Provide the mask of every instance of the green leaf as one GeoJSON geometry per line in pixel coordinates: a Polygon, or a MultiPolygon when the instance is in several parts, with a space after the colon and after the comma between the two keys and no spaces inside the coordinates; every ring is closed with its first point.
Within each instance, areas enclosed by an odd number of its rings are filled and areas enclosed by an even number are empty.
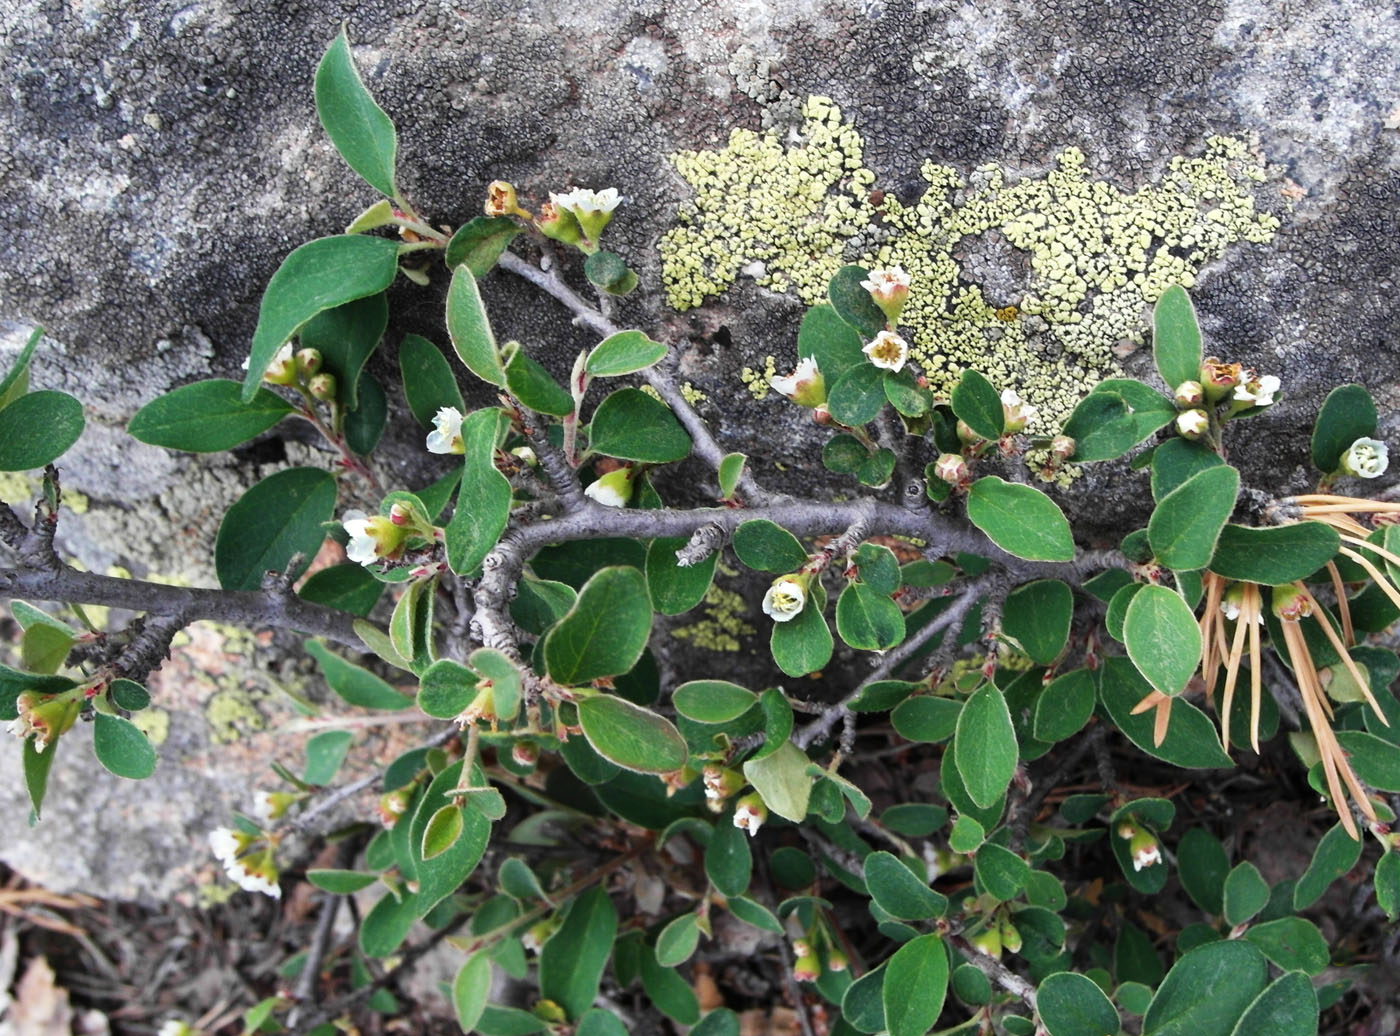
{"type": "Polygon", "coordinates": [[[839,317],[858,332],[862,339],[867,341],[874,338],[886,325],[886,317],[872,298],[868,290],[861,286],[862,282],[869,279],[869,271],[862,266],[848,265],[841,268],[828,284],[828,298],[839,317]]]}
{"type": "Polygon", "coordinates": [[[150,706],[151,698],[149,691],[139,683],[128,679],[120,678],[112,681],[109,687],[108,692],[114,704],[122,709],[133,712],[142,710],[150,706]]]}
{"type": "Polygon", "coordinates": [[[727,907],[736,918],[753,927],[775,934],[781,934],[783,930],[781,923],[773,913],[759,903],[741,896],[734,896],[727,899],[727,907]]]}
{"type": "Polygon", "coordinates": [[[602,1008],[592,1007],[582,1016],[574,1032],[574,1036],[627,1036],[627,1031],[620,1020],[613,1014],[602,1008]]]}
{"type": "Polygon", "coordinates": [[[38,623],[26,629],[21,640],[21,662],[26,669],[45,675],[53,675],[61,668],[75,642],[73,631],[46,623],[38,623]]]}
{"type": "Polygon", "coordinates": [[[1179,696],[1172,699],[1170,721],[1166,737],[1160,746],[1155,745],[1153,733],[1154,718],[1150,710],[1135,716],[1130,712],[1152,689],[1130,660],[1122,657],[1106,658],[1099,671],[1101,699],[1114,723],[1132,742],[1149,754],[1183,768],[1230,768],[1234,762],[1221,750],[1218,733],[1211,720],[1199,709],[1179,696]]]}
{"type": "Polygon", "coordinates": [[[858,1032],[872,1034],[884,1032],[886,1028],[883,1001],[883,985],[886,967],[882,964],[854,981],[847,989],[841,1000],[842,1020],[858,1032]]]}
{"type": "Polygon", "coordinates": [[[490,821],[477,809],[462,810],[463,831],[450,847],[430,859],[423,859],[420,852],[429,822],[441,808],[453,800],[460,778],[463,764],[459,760],[436,775],[416,807],[407,833],[406,846],[412,855],[410,860],[418,880],[417,907],[421,917],[459,887],[473,871],[484,853],[491,829],[490,821]]]}
{"type": "Polygon", "coordinates": [[[885,977],[882,987],[882,1000],[887,1030],[890,1036],[924,1036],[938,1020],[946,995],[949,970],[947,954],[940,935],[928,934],[914,938],[900,947],[885,965],[885,977]]]}
{"type": "Polygon", "coordinates": [[[1202,340],[1193,305],[1185,289],[1179,285],[1171,285],[1161,294],[1154,308],[1153,354],[1158,371],[1172,392],[1184,381],[1199,381],[1202,362],[1202,340]]]}
{"type": "Polygon", "coordinates": [[[258,590],[267,571],[282,572],[295,554],[301,553],[305,558],[294,574],[304,571],[324,540],[323,524],[332,518],[337,498],[337,485],[333,474],[313,468],[290,468],[274,474],[251,487],[230,507],[219,528],[215,545],[215,567],[221,586],[226,590],[258,590]]]}
{"type": "Polygon", "coordinates": [[[505,351],[510,357],[505,366],[505,373],[508,389],[524,406],[539,413],[564,418],[574,412],[573,398],[554,379],[545,368],[533,359],[516,343],[507,343],[505,351]]]}
{"type": "MultiPolygon", "coordinates": [[[[1197,906],[1208,914],[1219,915],[1223,912],[1226,882],[1230,869],[1227,855],[1219,840],[1204,828],[1192,827],[1184,833],[1178,845],[1177,854],[1180,880],[1184,889],[1197,906]]],[[[1165,823],[1157,826],[1164,830],[1171,822],[1169,817],[1165,823]]]]}
{"type": "Polygon", "coordinates": [[[19,354],[0,383],[0,411],[28,391],[30,366],[33,355],[44,335],[44,327],[35,326],[31,332],[19,354]]]}
{"type": "Polygon", "coordinates": [[[609,958],[618,923],[617,912],[604,887],[595,886],[574,899],[568,908],[560,926],[542,947],[539,956],[539,986],[541,995],[558,1003],[570,1018],[577,1018],[589,1008],[597,994],[602,974],[609,958]]]}
{"type": "Polygon", "coordinates": [[[896,706],[891,714],[892,725],[900,736],[910,741],[936,743],[953,736],[963,707],[962,702],[947,698],[920,695],[907,699],[896,706]]]}
{"type": "Polygon", "coordinates": [[[1360,384],[1348,384],[1333,389],[1326,398],[1315,422],[1311,443],[1312,460],[1317,469],[1325,474],[1331,474],[1339,469],[1342,456],[1357,439],[1374,436],[1378,423],[1378,413],[1370,393],[1360,384]]]}
{"type": "Polygon", "coordinates": [[[1383,854],[1376,866],[1374,874],[1374,885],[1377,902],[1392,924],[1400,917],[1400,851],[1393,848],[1383,854]]]}
{"type": "Polygon", "coordinates": [[[712,1010],[694,1027],[690,1031],[689,1036],[740,1036],[740,1025],[739,1016],[727,1008],[720,1007],[712,1010]]]}
{"type": "Polygon", "coordinates": [[[1311,575],[1335,556],[1341,542],[1336,531],[1320,522],[1304,521],[1287,525],[1257,529],[1232,524],[1224,526],[1209,566],[1210,570],[1226,578],[1260,583],[1266,585],[1278,585],[1311,575]]]}
{"type": "Polygon", "coordinates": [[[117,776],[137,780],[149,777],[156,769],[157,755],[145,735],[131,722],[116,716],[98,712],[95,717],[93,741],[94,752],[103,767],[117,776]]]}
{"type": "Polygon", "coordinates": [[[80,437],[85,425],[82,404],[69,394],[52,390],[43,390],[22,395],[0,411],[0,471],[25,471],[43,467],[67,451],[80,437]]]}
{"type": "Polygon", "coordinates": [[[344,430],[346,444],[357,456],[367,456],[373,452],[382,437],[388,418],[388,400],[383,388],[374,378],[366,374],[361,376],[357,390],[360,406],[346,415],[344,430]]]}
{"type": "Polygon", "coordinates": [[[1200,629],[1191,610],[1177,593],[1162,586],[1145,586],[1130,601],[1124,619],[1124,642],[1132,662],[1152,686],[1163,694],[1176,695],[1186,686],[1201,660],[1202,649],[1200,629]]]}
{"type": "Polygon", "coordinates": [[[298,593],[305,600],[367,618],[381,598],[385,584],[375,578],[374,574],[360,564],[347,562],[322,569],[312,574],[302,585],[298,593]]]}
{"type": "Polygon", "coordinates": [[[924,920],[940,916],[948,909],[948,899],[930,887],[897,857],[886,851],[877,851],[867,856],[864,862],[864,877],[870,894],[877,906],[894,917],[904,920],[924,920]]]}
{"type": "Polygon", "coordinates": [[[482,647],[472,652],[468,659],[469,665],[480,677],[479,686],[489,681],[492,691],[496,715],[504,723],[513,723],[517,716],[522,694],[522,681],[520,669],[509,657],[499,650],[482,647]]]}
{"type": "Polygon", "coordinates": [[[650,605],[643,573],[632,567],[616,566],[602,569],[591,577],[581,590],[573,608],[545,637],[543,648],[545,663],[550,677],[565,686],[582,685],[599,678],[619,675],[628,672],[640,658],[650,634],[653,614],[650,605]]]}
{"type": "Polygon", "coordinates": [[[971,798],[980,807],[989,808],[1003,796],[1015,771],[1018,755],[1018,746],[1009,710],[1001,690],[992,684],[987,684],[974,693],[964,706],[958,718],[953,744],[953,755],[956,767],[971,798]]]}
{"type": "Polygon", "coordinates": [[[794,572],[806,564],[809,556],[795,536],[771,521],[764,519],[744,521],[734,530],[732,546],[740,562],[752,569],[783,574],[794,572]]]}
{"type": "Polygon", "coordinates": [[[996,476],[986,476],[975,481],[968,493],[967,511],[969,520],[1005,551],[1017,557],[1034,561],[1068,561],[1074,559],[1075,551],[1073,538],[1068,522],[1060,508],[1048,496],[1029,486],[1007,482],[996,476]]]}
{"type": "Polygon", "coordinates": [[[453,719],[471,703],[476,693],[476,676],[472,671],[454,660],[442,659],[435,662],[422,673],[417,699],[418,707],[427,715],[442,719],[453,719]]]}
{"type": "Polygon", "coordinates": [[[1269,901],[1270,887],[1253,863],[1245,861],[1232,868],[1225,881],[1223,892],[1223,914],[1227,923],[1233,927],[1243,924],[1261,911],[1269,901]]]}
{"type": "Polygon", "coordinates": [[[1072,459],[1083,462],[1110,460],[1122,455],[1175,418],[1177,411],[1174,402],[1142,383],[1131,379],[1108,379],[1098,385],[1075,409],[1062,431],[1076,440],[1076,449],[1072,459]]]}
{"type": "Polygon", "coordinates": [[[1005,603],[1002,629],[1004,634],[1016,641],[1031,660],[1040,665],[1050,665],[1061,655],[1067,643],[1073,612],[1073,595],[1068,585],[1058,580],[1044,579],[1022,585],[1009,594],[1005,603]]]}
{"type": "Polygon", "coordinates": [[[700,604],[711,585],[719,558],[718,550],[694,565],[682,566],[678,564],[675,554],[689,542],[687,537],[653,539],[647,550],[645,569],[647,588],[654,608],[664,615],[679,615],[700,604]]]}
{"type": "Polygon", "coordinates": [[[695,680],[680,685],[673,693],[672,700],[675,708],[681,715],[698,722],[714,724],[725,723],[737,718],[757,704],[758,696],[739,685],[720,680],[695,680]]]}
{"type": "Polygon", "coordinates": [[[1211,560],[1220,534],[1234,507],[1239,487],[1239,474],[1233,467],[1223,465],[1203,470],[1192,476],[1160,501],[1149,520],[1148,538],[1156,557],[1169,568],[1186,571],[1205,567],[1211,560]]]}
{"type": "Polygon", "coordinates": [[[883,388],[887,399],[900,414],[912,418],[920,418],[929,411],[931,404],[931,396],[927,389],[918,387],[914,375],[907,367],[898,372],[886,371],[883,380],[883,388]]]}
{"type": "Polygon", "coordinates": [[[1044,689],[1036,700],[1032,731],[1037,740],[1053,742],[1064,740],[1074,735],[1088,722],[1097,699],[1097,689],[1094,674],[1086,668],[1080,668],[1059,676],[1044,689]]]}
{"type": "Polygon", "coordinates": [[[1251,1004],[1231,1032],[1231,1036],[1255,1036],[1262,1033],[1271,1036],[1314,1036],[1318,1032],[1319,1006],[1317,995],[1307,974],[1295,971],[1283,975],[1262,992],[1251,1004]]]}
{"type": "Polygon", "coordinates": [[[369,887],[378,881],[378,875],[371,873],[365,873],[340,869],[317,869],[313,868],[306,871],[306,878],[314,887],[339,895],[349,895],[369,887]]]}
{"type": "Polygon", "coordinates": [[[397,273],[398,245],[391,239],[358,235],[338,235],[310,241],[289,254],[270,280],[264,292],[242,391],[243,402],[252,402],[263,374],[280,347],[320,312],[387,290],[397,273]]]}
{"type": "Polygon", "coordinates": [[[353,411],[361,407],[359,396],[364,365],[382,340],[388,321],[388,305],[385,293],[377,293],[327,309],[311,318],[298,332],[298,343],[301,348],[314,348],[322,354],[323,362],[322,370],[335,376],[337,384],[337,398],[344,406],[353,411]]]}
{"type": "Polygon", "coordinates": [[[585,361],[585,373],[593,377],[615,377],[635,373],[652,366],[665,356],[667,347],[663,344],[652,340],[641,331],[628,330],[611,334],[591,350],[585,361]]]}
{"type": "Polygon", "coordinates": [[[828,408],[832,416],[841,423],[851,427],[859,427],[874,419],[885,405],[884,370],[867,363],[850,369],[833,382],[828,381],[828,408]]]}
{"type": "Polygon", "coordinates": [[[771,811],[795,823],[799,822],[806,816],[811,792],[812,778],[807,774],[808,756],[790,742],[784,742],[780,748],[764,758],[744,762],[743,773],[771,811]]]}
{"type": "Polygon", "coordinates": [[[888,594],[878,592],[863,582],[847,584],[838,599],[835,612],[836,629],[845,642],[854,649],[869,651],[885,651],[899,644],[905,637],[904,615],[888,594]]]}
{"type": "Polygon", "coordinates": [[[463,1032],[472,1032],[485,1010],[491,991],[492,971],[490,957],[485,953],[478,953],[466,958],[453,981],[451,993],[452,1002],[457,1021],[463,1032]]]}
{"type": "Polygon", "coordinates": [[[405,397],[416,420],[424,427],[432,427],[437,413],[441,408],[453,408],[465,414],[466,408],[450,364],[435,344],[420,336],[409,333],[402,341],[399,354],[400,369],[405,397]]]}
{"type": "Polygon", "coordinates": [[[1058,972],[1045,977],[1037,990],[1036,1005],[1042,1024],[1050,1036],[1117,1036],[1122,1021],[1112,1003],[1096,983],[1084,975],[1070,972],[1058,972]]]}
{"type": "Polygon", "coordinates": [[[640,968],[644,992],[652,1005],[672,1020],[683,1026],[692,1025],[699,1020],[699,1007],[697,998],[689,983],[673,969],[660,966],[651,948],[643,947],[640,956],[640,968]]]}
{"type": "Polygon", "coordinates": [[[359,940],[360,949],[366,955],[373,958],[387,957],[395,952],[421,914],[419,896],[407,892],[399,899],[393,894],[387,894],[377,901],[366,915],[361,925],[359,940]]]}
{"type": "Polygon", "coordinates": [[[827,304],[820,304],[808,309],[799,328],[797,354],[799,358],[814,358],[827,386],[833,386],[849,369],[869,364],[862,350],[864,344],[859,332],[839,316],[834,308],[827,304]]]}
{"type": "Polygon", "coordinates": [[[389,117],[376,103],[366,88],[355,67],[343,27],[321,60],[315,76],[314,91],[318,117],[335,147],[351,168],[372,186],[388,197],[396,198],[395,167],[397,141],[395,129],[389,117]]]}
{"type": "Polygon", "coordinates": [[[509,218],[480,216],[471,220],[457,229],[445,248],[444,262],[451,269],[463,264],[477,278],[485,277],[517,234],[521,232],[521,227],[509,218]]]}
{"type": "Polygon", "coordinates": [[[506,380],[494,334],[475,278],[466,266],[462,265],[454,270],[448,293],[446,317],[450,339],[459,357],[467,368],[484,381],[502,388],[506,388],[506,380]]]}
{"type": "Polygon", "coordinates": [[[979,886],[999,901],[1009,901],[1016,898],[1024,889],[1031,873],[1029,866],[1024,859],[1012,851],[990,841],[979,848],[974,857],[974,870],[979,886]]]}
{"type": "Polygon", "coordinates": [[[947,810],[942,807],[923,803],[903,803],[888,807],[880,817],[880,825],[902,836],[920,838],[929,836],[944,826],[948,819],[947,810]]]}
{"type": "Polygon", "coordinates": [[[1177,436],[1159,444],[1151,454],[1151,488],[1154,501],[1160,501],[1188,479],[1202,471],[1224,465],[1225,461],[1213,450],[1196,442],[1177,436]]]}
{"type": "Polygon", "coordinates": [[[454,803],[449,803],[437,809],[430,817],[425,828],[420,845],[420,853],[423,860],[430,860],[451,848],[462,834],[464,828],[463,809],[454,803]]]}
{"type": "Polygon", "coordinates": [[[717,471],[717,476],[721,499],[727,500],[732,498],[743,475],[747,458],[745,454],[735,452],[727,454],[722,458],[717,471]]]}
{"type": "Polygon", "coordinates": [[[1363,847],[1361,842],[1352,838],[1339,822],[1327,831],[1317,845],[1307,869],[1294,886],[1293,910],[1305,910],[1318,900],[1335,881],[1350,871],[1359,860],[1363,847]]]}
{"type": "Polygon", "coordinates": [[[58,739],[51,741],[42,752],[35,747],[37,742],[35,738],[27,737],[23,740],[21,749],[22,767],[27,792],[31,803],[33,819],[39,819],[41,812],[42,804],[46,794],[48,779],[56,755],[58,739]]]}
{"type": "Polygon", "coordinates": [[[770,640],[770,648],[775,661],[783,672],[790,676],[799,677],[819,670],[829,662],[834,648],[834,640],[823,616],[824,600],[820,589],[815,583],[810,587],[805,605],[797,616],[785,622],[773,622],[770,640]]]}
{"type": "Polygon", "coordinates": [[[747,832],[732,824],[732,813],[717,822],[705,851],[704,864],[706,873],[710,881],[719,892],[726,897],[740,896],[749,888],[752,871],[752,856],[747,832]]]}
{"type": "MultiPolygon", "coordinates": [[[[696,914],[688,912],[677,917],[667,924],[657,936],[655,951],[657,963],[664,967],[674,967],[683,963],[693,955],[698,945],[700,932],[696,914]]],[[[745,837],[741,831],[741,837],[745,837]]]]}
{"type": "Polygon", "coordinates": [[[1355,730],[1337,730],[1336,738],[1348,757],[1356,776],[1365,784],[1379,791],[1400,792],[1400,747],[1374,734],[1355,730]]]}
{"type": "Polygon", "coordinates": [[[1312,976],[1318,976],[1330,964],[1330,955],[1327,943],[1316,925],[1300,917],[1284,917],[1252,926],[1245,934],[1246,938],[1256,945],[1273,963],[1284,970],[1301,970],[1312,976]]]}
{"type": "Polygon", "coordinates": [[[856,471],[856,475],[862,484],[876,487],[885,485],[891,477],[896,461],[895,453],[887,448],[881,448],[864,460],[856,471]]]}
{"type": "Polygon", "coordinates": [[[308,740],[306,746],[306,763],[302,779],[307,785],[325,786],[331,783],[343,760],[353,739],[352,732],[344,730],[331,730],[318,733],[308,740]]]}
{"type": "Polygon", "coordinates": [[[684,767],[687,757],[685,741],[671,723],[662,716],[614,695],[599,694],[577,701],[579,721],[587,740],[601,756],[626,769],[644,773],[668,773],[684,767]]]}
{"type": "Polygon", "coordinates": [[[359,707],[383,710],[401,710],[413,704],[413,699],[397,691],[376,675],[337,656],[317,640],[306,640],[303,646],[320,666],[332,690],[347,703],[359,707]]]}
{"type": "Polygon", "coordinates": [[[951,395],[951,406],[956,416],[983,438],[992,441],[999,439],[1005,429],[1004,410],[999,393],[984,376],[971,368],[964,370],[958,383],[953,389],[951,395]]]}
{"type": "Polygon", "coordinates": [[[589,445],[594,450],[612,457],[648,463],[665,463],[683,459],[690,454],[692,441],[671,411],[664,403],[635,388],[624,388],[616,391],[603,400],[594,413],[590,429],[589,445]]]}
{"type": "Polygon", "coordinates": [[[1201,946],[1187,953],[1172,967],[1156,993],[1143,1021],[1143,1036],[1229,1036],[1241,1016],[1267,984],[1268,966],[1264,956],[1251,944],[1241,941],[1220,941],[1201,946]]]}
{"type": "Polygon", "coordinates": [[[465,575],[473,574],[498,540],[508,520],[512,494],[509,480],[494,466],[494,454],[501,430],[508,420],[500,410],[482,409],[467,415],[460,426],[465,452],[463,471],[454,514],[445,529],[445,545],[449,564],[454,572],[465,575]]]}
{"type": "Polygon", "coordinates": [[[610,294],[621,296],[628,294],[637,286],[638,278],[635,272],[630,270],[623,258],[612,251],[602,250],[588,255],[584,262],[584,275],[590,282],[610,294]]]}
{"type": "Polygon", "coordinates": [[[794,724],[794,716],[792,708],[786,697],[780,689],[770,688],[762,692],[758,699],[764,715],[764,743],[753,753],[752,759],[759,759],[770,754],[786,741],[792,731],[794,724]]]}
{"type": "Polygon", "coordinates": [[[147,444],[194,452],[212,452],[230,449],[266,431],[294,410],[291,404],[270,391],[259,389],[249,403],[242,403],[240,383],[225,379],[212,379],[192,383],[158,397],[140,409],[128,423],[128,432],[136,439],[147,444]]]}

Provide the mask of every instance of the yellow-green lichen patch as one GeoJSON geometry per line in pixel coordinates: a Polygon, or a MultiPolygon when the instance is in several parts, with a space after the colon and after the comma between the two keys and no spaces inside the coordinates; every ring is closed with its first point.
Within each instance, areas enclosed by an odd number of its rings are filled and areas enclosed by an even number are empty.
{"type": "Polygon", "coordinates": [[[708,399],[707,394],[696,388],[691,382],[687,381],[681,385],[680,390],[684,399],[693,406],[708,399]]]}
{"type": "Polygon", "coordinates": [[[265,729],[268,721],[254,702],[255,697],[267,697],[266,692],[251,691],[241,687],[228,687],[214,693],[205,704],[205,716],[209,726],[210,740],[217,744],[225,744],[240,740],[247,735],[265,729]]]}
{"type": "MultiPolygon", "coordinates": [[[[694,623],[671,629],[672,636],[689,642],[696,647],[716,652],[738,652],[741,647],[740,638],[755,634],[755,628],[743,618],[749,607],[743,596],[736,592],[720,587],[717,583],[710,586],[700,604],[702,617],[694,623]]],[[[717,575],[732,578],[739,573],[720,561],[717,567],[717,575]]]]}
{"type": "MultiPolygon", "coordinates": [[[[857,236],[867,244],[857,261],[868,266],[902,265],[914,278],[909,303],[902,316],[915,358],[940,393],[949,389],[965,367],[974,366],[1000,386],[1013,387],[1043,411],[1034,433],[1058,424],[1095,381],[1117,370],[1113,347],[1125,339],[1141,341],[1148,306],[1172,282],[1192,286],[1200,269],[1238,241],[1268,242],[1280,224],[1274,215],[1256,210],[1253,190],[1265,172],[1243,140],[1211,137],[1200,157],[1175,156],[1161,182],[1130,192],[1089,176],[1082,152],[1067,148],[1044,176],[1014,179],[1001,167],[986,164],[967,175],[928,160],[921,171],[928,186],[917,202],[904,207],[889,193],[881,199],[882,224],[872,225],[874,174],[862,165],[863,140],[829,100],[809,97],[797,142],[786,145],[775,132],[734,131],[725,150],[678,153],[673,160],[696,194],[677,214],[677,225],[662,238],[663,276],[671,305],[684,309],[724,290],[743,272],[773,290],[792,290],[808,304],[817,302],[857,236]],[[994,231],[1021,256],[1030,272],[1020,298],[989,298],[956,258],[969,242],[994,231]]],[[[759,399],[757,372],[746,368],[742,378],[759,399]]]]}
{"type": "Polygon", "coordinates": [[[769,395],[771,388],[771,380],[777,373],[776,358],[771,354],[764,357],[764,367],[761,372],[749,367],[744,367],[740,373],[740,378],[742,382],[756,401],[761,401],[769,395]]]}

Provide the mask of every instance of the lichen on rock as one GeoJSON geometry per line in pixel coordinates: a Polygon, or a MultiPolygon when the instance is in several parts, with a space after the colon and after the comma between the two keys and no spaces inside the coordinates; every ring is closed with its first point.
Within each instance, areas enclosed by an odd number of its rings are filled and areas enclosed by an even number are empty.
{"type": "Polygon", "coordinates": [[[877,189],[875,173],[864,166],[862,136],[829,99],[809,96],[803,107],[803,126],[790,138],[736,128],[724,149],[680,152],[672,160],[694,192],[661,242],[664,280],[670,305],[684,310],[724,291],[743,273],[774,292],[793,292],[809,305],[822,301],[829,278],[850,260],[870,267],[900,265],[914,276],[914,289],[902,319],[912,332],[912,352],[938,391],[950,388],[965,367],[974,365],[998,383],[1015,388],[1057,423],[1096,381],[1118,369],[1112,348],[1124,340],[1141,342],[1146,309],[1170,283],[1193,284],[1200,269],[1239,241],[1266,243],[1279,227],[1278,217],[1256,208],[1253,187],[1266,176],[1262,164],[1241,138],[1211,137],[1200,156],[1174,156],[1162,181],[1131,192],[1090,176],[1082,151],[1066,147],[1045,174],[1019,176],[993,163],[964,174],[928,159],[920,172],[928,187],[910,204],[877,189]],[[1023,273],[995,285],[979,277],[974,253],[991,239],[1014,253],[1023,273]]]}

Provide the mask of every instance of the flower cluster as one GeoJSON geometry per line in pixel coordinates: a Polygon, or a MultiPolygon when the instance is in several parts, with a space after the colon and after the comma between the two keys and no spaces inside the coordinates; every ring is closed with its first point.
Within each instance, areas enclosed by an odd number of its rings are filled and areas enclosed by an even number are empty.
{"type": "Polygon", "coordinates": [[[281,891],[277,883],[278,873],[273,857],[272,847],[264,835],[246,833],[221,826],[210,832],[208,838],[211,849],[231,880],[247,891],[259,892],[280,899],[281,891]]]}

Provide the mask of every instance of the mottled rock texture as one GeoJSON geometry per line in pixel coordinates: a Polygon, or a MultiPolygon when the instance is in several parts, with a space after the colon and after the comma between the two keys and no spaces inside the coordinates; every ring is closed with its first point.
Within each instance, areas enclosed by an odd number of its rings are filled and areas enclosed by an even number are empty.
{"type": "MultiPolygon", "coordinates": [[[[224,457],[192,459],[132,443],[121,428],[140,403],[193,378],[235,374],[252,335],[261,287],[294,245],[340,229],[373,198],[321,133],[310,96],[314,65],[345,17],[364,79],[400,128],[400,182],[421,212],[453,226],[477,215],[486,182],[509,178],[534,198],[570,185],[617,186],[628,196],[608,235],[654,288],[661,282],[657,243],[691,193],[667,157],[682,150],[723,149],[733,128],[769,131],[791,144],[807,96],[829,96],[859,133],[874,186],[911,205],[927,188],[920,169],[930,159],[967,177],[995,162],[1009,180],[1044,176],[1067,147],[1083,152],[1086,174],[1129,194],[1162,181],[1174,156],[1200,156],[1213,135],[1243,139],[1266,171],[1254,204],[1280,221],[1271,242],[1234,244],[1201,270],[1193,293],[1214,350],[1280,375],[1291,398],[1240,434],[1233,451],[1256,484],[1300,484],[1307,420],[1328,386],[1359,379],[1393,407],[1396,340],[1389,308],[1397,262],[1396,91],[1389,72],[1400,65],[1400,15],[1379,0],[1189,2],[1184,0],[774,3],[421,2],[347,6],[313,3],[13,0],[0,8],[0,50],[7,72],[0,113],[8,145],[0,154],[6,228],[0,272],[0,316],[11,348],[36,321],[50,329],[33,381],[79,394],[89,410],[89,431],[62,463],[67,483],[89,506],[64,521],[63,544],[92,569],[113,566],[211,584],[210,548],[220,514],[243,486],[309,447],[274,437],[224,457]]],[[[0,753],[6,795],[0,834],[5,856],[53,885],[127,896],[167,894],[206,826],[247,793],[177,721],[149,806],[65,747],[48,819],[26,832],[17,798],[18,751],[0,753]],[[149,844],[130,857],[112,846],[138,839],[149,844]],[[84,837],[71,848],[66,833],[82,818],[84,837]],[[124,823],[147,810],[135,836],[124,823]]],[[[618,318],[667,336],[726,446],[751,453],[761,478],[800,481],[814,441],[778,398],[755,402],[739,378],[743,368],[792,363],[800,301],[741,279],[722,298],[676,314],[654,289],[620,307],[618,318]]],[[[485,285],[500,338],[518,337],[560,375],[585,339],[553,304],[511,301],[509,275],[494,272],[485,285]]],[[[440,341],[445,270],[425,289],[402,282],[392,291],[390,335],[371,368],[396,398],[394,354],[406,331],[440,341]]],[[[966,279],[1000,300],[1027,287],[1026,259],[989,235],[953,251],[966,279]]],[[[1094,492],[1093,517],[1105,535],[1127,527],[1144,494],[1103,489],[1094,492]]],[[[391,427],[388,457],[405,472],[435,473],[417,445],[421,432],[408,418],[391,427]]],[[[1124,360],[1131,374],[1149,369],[1141,352],[1124,360]]],[[[1093,475],[1076,492],[1110,481],[1093,475]]]]}

